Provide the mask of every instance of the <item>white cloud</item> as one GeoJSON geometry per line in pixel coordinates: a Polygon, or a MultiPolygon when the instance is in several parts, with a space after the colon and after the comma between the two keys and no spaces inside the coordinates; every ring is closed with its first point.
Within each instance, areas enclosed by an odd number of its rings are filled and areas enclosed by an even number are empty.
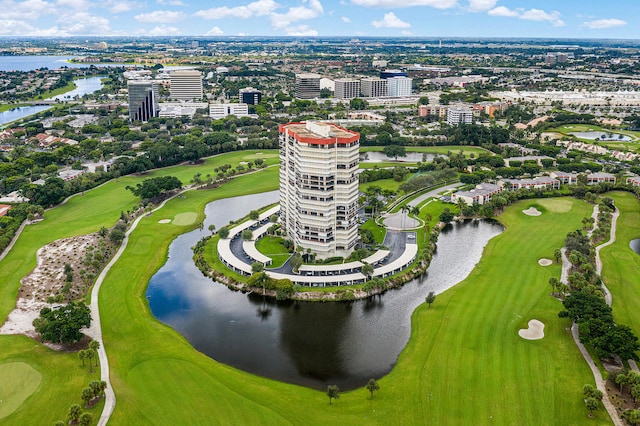
{"type": "Polygon", "coordinates": [[[614,18],[607,18],[605,19],[599,19],[591,21],[583,22],[582,26],[592,29],[603,29],[610,28],[619,27],[627,25],[627,22],[623,20],[614,18]]]}
{"type": "Polygon", "coordinates": [[[393,12],[390,12],[385,14],[382,20],[378,21],[372,21],[372,25],[377,28],[409,28],[411,25],[407,22],[405,22],[398,18],[393,12]]]}
{"type": "Polygon", "coordinates": [[[246,5],[233,7],[218,7],[205,10],[201,10],[195,13],[195,15],[204,19],[211,19],[238,18],[247,19],[256,16],[263,16],[268,15],[275,11],[280,6],[273,0],[257,0],[246,5]]]}
{"type": "Polygon", "coordinates": [[[183,1],[179,0],[157,0],[157,3],[161,5],[178,6],[186,6],[186,5],[183,1]]]}
{"type": "Polygon", "coordinates": [[[499,6],[488,11],[487,14],[491,16],[508,17],[514,17],[522,20],[539,21],[545,21],[551,23],[553,26],[560,27],[565,25],[564,21],[560,18],[560,13],[556,11],[550,12],[546,12],[540,9],[532,9],[526,10],[521,8],[515,9],[510,9],[504,6],[499,6]]]}
{"type": "Polygon", "coordinates": [[[147,32],[147,35],[152,36],[164,36],[177,35],[181,35],[181,31],[177,28],[175,27],[160,25],[162,26],[157,26],[147,32]]]}
{"type": "Polygon", "coordinates": [[[205,35],[207,36],[222,35],[224,34],[224,31],[219,28],[220,27],[215,26],[209,30],[205,35]]]}
{"type": "Polygon", "coordinates": [[[184,12],[174,11],[163,11],[159,10],[148,13],[139,14],[134,17],[138,22],[162,23],[175,22],[184,18],[185,16],[184,12]]]}
{"type": "Polygon", "coordinates": [[[120,13],[128,12],[135,9],[141,9],[143,5],[140,3],[133,1],[111,1],[103,4],[110,12],[115,14],[120,13]]]}
{"type": "Polygon", "coordinates": [[[452,8],[458,5],[457,0],[400,0],[402,1],[394,0],[351,0],[351,3],[355,5],[371,7],[390,8],[395,8],[419,6],[428,6],[440,9],[445,9],[452,8]]]}
{"type": "Polygon", "coordinates": [[[63,10],[71,9],[82,10],[87,10],[91,7],[87,0],[58,0],[57,5],[63,10]]]}
{"type": "Polygon", "coordinates": [[[319,0],[309,0],[309,7],[303,6],[290,7],[287,12],[283,14],[277,13],[271,13],[271,22],[274,28],[278,29],[287,28],[293,23],[302,20],[307,20],[315,18],[324,12],[323,7],[319,0]]]}
{"type": "Polygon", "coordinates": [[[468,10],[471,12],[481,12],[489,10],[495,7],[497,0],[469,0],[468,10]]]}
{"type": "Polygon", "coordinates": [[[111,34],[110,24],[108,19],[101,16],[93,15],[87,12],[71,12],[60,15],[57,21],[62,24],[62,34],[75,35],[100,35],[111,34]]]}
{"type": "MultiPolygon", "coordinates": [[[[43,15],[55,13],[53,4],[47,2],[42,0],[28,0],[21,2],[15,2],[12,0],[0,0],[0,10],[2,10],[2,15],[3,21],[8,23],[13,20],[19,20],[32,21],[36,20],[43,15]]],[[[16,26],[18,23],[11,22],[11,26],[16,26]]],[[[18,25],[19,27],[23,27],[22,25],[18,25]]]]}
{"type": "Polygon", "coordinates": [[[289,36],[317,36],[319,32],[313,29],[312,29],[307,25],[299,25],[299,26],[287,28],[285,33],[289,36]]]}
{"type": "Polygon", "coordinates": [[[341,21],[345,23],[350,23],[351,21],[351,19],[347,17],[343,17],[345,16],[341,17],[341,21]]]}

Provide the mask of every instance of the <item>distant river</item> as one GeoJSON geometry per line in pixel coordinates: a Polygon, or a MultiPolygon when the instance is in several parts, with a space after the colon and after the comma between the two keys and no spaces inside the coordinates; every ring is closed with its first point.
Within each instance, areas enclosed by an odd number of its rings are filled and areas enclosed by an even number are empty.
{"type": "Polygon", "coordinates": [[[73,59],[75,56],[57,56],[39,55],[37,56],[0,56],[0,71],[30,71],[42,68],[47,68],[51,70],[63,67],[76,68],[86,68],[92,65],[99,66],[122,66],[122,64],[103,64],[81,63],[71,63],[66,61],[73,59]]]}
{"type": "MultiPolygon", "coordinates": [[[[92,93],[101,89],[103,85],[101,81],[101,77],[93,77],[89,78],[73,80],[77,87],[71,91],[48,99],[57,99],[61,101],[70,100],[74,99],[77,95],[78,99],[86,94],[92,93]]],[[[15,108],[0,113],[0,125],[7,123],[32,115],[50,108],[50,106],[36,105],[34,106],[27,106],[15,108]]]]}

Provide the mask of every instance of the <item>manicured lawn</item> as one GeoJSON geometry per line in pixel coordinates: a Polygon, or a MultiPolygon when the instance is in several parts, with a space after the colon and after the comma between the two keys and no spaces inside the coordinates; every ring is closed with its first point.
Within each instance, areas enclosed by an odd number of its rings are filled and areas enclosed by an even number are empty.
{"type": "Polygon", "coordinates": [[[623,192],[613,192],[605,195],[614,199],[616,205],[621,213],[617,221],[616,243],[602,249],[600,253],[603,264],[602,278],[612,294],[612,304],[615,321],[630,326],[636,334],[640,336],[640,255],[636,254],[630,247],[630,241],[640,237],[640,203],[631,193],[623,192]]]}
{"type": "Polygon", "coordinates": [[[414,174],[408,174],[403,181],[399,182],[392,178],[388,179],[383,179],[371,182],[364,183],[359,185],[360,192],[367,192],[368,188],[373,186],[377,186],[384,190],[398,191],[400,185],[410,179],[414,174]]]}
{"type": "Polygon", "coordinates": [[[6,362],[0,364],[0,377],[2,377],[2,381],[0,381],[0,401],[3,401],[0,405],[0,419],[8,416],[20,406],[24,400],[30,396],[39,386],[43,376],[36,370],[28,364],[24,362],[6,362]]]}
{"type": "Polygon", "coordinates": [[[291,255],[291,253],[284,247],[283,243],[284,239],[280,237],[267,235],[259,239],[256,243],[256,248],[263,254],[271,258],[273,263],[268,267],[273,268],[282,266],[291,255]]]}
{"type": "MultiPolygon", "coordinates": [[[[439,296],[431,308],[421,305],[413,315],[411,339],[391,373],[379,381],[381,388],[372,401],[364,388],[349,392],[331,406],[323,392],[253,376],[221,364],[196,351],[180,334],[152,318],[145,295],[149,279],[166,259],[169,244],[177,235],[197,225],[181,227],[158,224],[157,216],[172,218],[182,213],[197,212],[199,223],[205,204],[215,199],[277,189],[277,167],[237,178],[212,191],[188,191],[183,198],[171,199],[159,213],[140,222],[121,258],[106,277],[100,296],[104,342],[111,365],[111,378],[118,400],[110,425],[172,424],[443,424],[607,424],[605,412],[597,411],[595,420],[588,420],[582,399],[582,386],[594,380],[567,332],[569,323],[556,317],[561,303],[549,296],[548,279],[561,273],[558,265],[542,268],[536,262],[541,257],[553,258],[553,250],[561,246],[566,233],[580,227],[580,220],[591,213],[591,206],[573,199],[569,211],[553,212],[553,200],[545,200],[548,207],[540,217],[525,216],[521,211],[536,201],[521,202],[509,208],[501,218],[508,229],[489,243],[482,259],[467,280],[439,296]],[[545,323],[545,338],[539,341],[523,341],[516,333],[533,317],[545,323]]],[[[119,190],[141,178],[125,178],[71,201],[77,202],[49,211],[47,221],[29,227],[9,256],[0,265],[4,285],[0,289],[0,313],[6,315],[15,302],[18,280],[28,272],[24,263],[35,263],[35,249],[61,235],[83,233],[113,224],[123,209],[136,203],[128,191],[119,190]],[[75,227],[78,211],[87,212],[75,227]],[[102,206],[106,211],[95,212],[95,206],[102,206]]],[[[75,354],[57,354],[23,336],[0,336],[1,361],[25,361],[43,375],[43,385],[8,418],[12,424],[48,424],[63,418],[70,404],[78,401],[80,391],[90,381],[75,354]]],[[[182,167],[160,173],[192,177],[182,167]]]]}
{"type": "Polygon", "coordinates": [[[386,229],[378,225],[373,219],[370,219],[361,225],[361,229],[366,229],[371,231],[375,240],[378,244],[382,244],[384,240],[386,233],[386,229]]]}
{"type": "MultiPolygon", "coordinates": [[[[417,152],[424,153],[445,155],[449,152],[458,153],[461,149],[467,158],[473,153],[477,158],[478,155],[489,152],[483,148],[470,146],[462,146],[454,145],[450,146],[446,146],[433,146],[419,147],[409,146],[405,147],[406,152],[417,152]]],[[[360,151],[362,153],[375,151],[380,152],[384,151],[382,146],[361,146],[360,151]]]]}

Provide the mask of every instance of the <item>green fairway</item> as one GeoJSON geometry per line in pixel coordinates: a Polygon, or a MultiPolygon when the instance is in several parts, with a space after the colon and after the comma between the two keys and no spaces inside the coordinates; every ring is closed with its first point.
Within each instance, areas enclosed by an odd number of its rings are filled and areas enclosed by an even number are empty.
{"type": "Polygon", "coordinates": [[[373,219],[370,219],[361,225],[361,229],[370,230],[372,233],[375,240],[378,244],[382,244],[384,240],[386,233],[386,228],[378,225],[373,219]]]}
{"type": "MultiPolygon", "coordinates": [[[[118,399],[110,425],[240,424],[401,424],[464,425],[468,424],[537,425],[608,424],[606,413],[600,409],[590,421],[582,399],[582,386],[594,380],[568,333],[569,322],[556,317],[562,304],[549,296],[548,277],[561,275],[558,264],[543,268],[536,263],[542,257],[553,258],[553,251],[562,245],[566,233],[579,228],[581,219],[591,214],[592,206],[574,199],[522,201],[507,209],[500,219],[508,229],[489,243],[481,261],[466,280],[438,297],[431,309],[421,304],[412,317],[411,338],[390,374],[379,379],[381,389],[372,401],[364,388],[345,393],[331,406],[323,392],[257,377],[225,366],[196,351],[179,333],[153,319],[145,295],[148,281],[166,259],[168,247],[175,237],[192,228],[202,219],[204,206],[214,199],[278,189],[278,170],[274,167],[254,174],[238,177],[213,190],[187,191],[182,198],[172,199],[155,215],[142,219],[123,255],[107,275],[100,296],[104,343],[111,365],[111,380],[118,399]],[[534,342],[521,339],[516,332],[534,318],[545,323],[545,338],[534,342]],[[195,224],[183,227],[162,225],[158,220],[197,211],[195,224]],[[525,216],[521,210],[544,203],[544,213],[538,217],[525,216]]],[[[9,256],[1,263],[0,311],[5,317],[14,304],[19,280],[35,263],[35,249],[62,236],[76,235],[112,225],[122,211],[132,208],[137,201],[124,187],[150,176],[173,175],[188,180],[198,171],[204,175],[214,162],[211,158],[205,166],[186,166],[164,169],[144,176],[120,178],[48,212],[46,221],[28,226],[9,256]]],[[[33,395],[7,418],[8,424],[49,424],[64,417],[69,405],[78,402],[81,390],[92,379],[73,353],[55,353],[24,336],[0,336],[0,362],[26,362],[42,374],[43,382],[33,395]]],[[[217,165],[242,160],[240,153],[217,157],[217,165]]]]}
{"type": "Polygon", "coordinates": [[[5,362],[0,365],[0,401],[0,419],[5,418],[18,408],[38,387],[42,381],[42,377],[40,373],[28,364],[24,362],[5,362]]]}
{"type": "Polygon", "coordinates": [[[271,236],[267,235],[259,239],[256,243],[256,247],[258,251],[272,259],[272,264],[268,266],[271,268],[276,268],[282,266],[291,255],[291,253],[286,249],[282,243],[284,241],[282,237],[271,236]]]}
{"type": "MultiPolygon", "coordinates": [[[[490,152],[483,148],[471,146],[449,145],[444,146],[405,146],[405,152],[416,152],[432,154],[446,155],[450,152],[455,153],[462,151],[464,156],[469,157],[472,153],[476,156],[489,153],[490,152]]],[[[379,146],[361,146],[360,151],[361,153],[368,152],[382,152],[385,147],[379,146]]]]}
{"type": "Polygon", "coordinates": [[[194,212],[187,212],[183,213],[180,213],[176,215],[171,223],[175,225],[182,226],[190,225],[196,223],[197,217],[198,219],[198,214],[194,212]]]}
{"type": "Polygon", "coordinates": [[[631,193],[623,192],[605,194],[614,199],[616,205],[621,212],[617,222],[616,243],[602,249],[600,253],[603,264],[602,277],[606,285],[612,293],[612,304],[614,317],[617,322],[628,325],[632,328],[636,335],[640,335],[640,255],[636,254],[630,247],[630,240],[640,238],[640,203],[631,193]]]}

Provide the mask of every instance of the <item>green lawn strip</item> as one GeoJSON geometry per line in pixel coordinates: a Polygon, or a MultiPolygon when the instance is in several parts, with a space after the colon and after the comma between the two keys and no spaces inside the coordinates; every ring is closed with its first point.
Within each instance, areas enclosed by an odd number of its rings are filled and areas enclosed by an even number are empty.
{"type": "Polygon", "coordinates": [[[373,219],[370,219],[361,225],[361,229],[365,229],[371,231],[375,240],[378,244],[382,244],[384,240],[386,233],[386,229],[376,223],[373,219]]]}
{"type": "Polygon", "coordinates": [[[419,217],[426,221],[428,213],[431,215],[431,219],[429,223],[431,230],[439,221],[439,216],[445,208],[455,209],[453,205],[448,203],[444,203],[436,199],[432,199],[430,203],[426,204],[427,200],[421,206],[419,217]]]}
{"type": "MultiPolygon", "coordinates": [[[[66,421],[66,417],[69,406],[76,404],[84,405],[80,395],[82,391],[92,380],[100,380],[99,368],[94,368],[94,373],[89,373],[88,360],[82,368],[82,362],[75,353],[53,351],[29,338],[21,335],[0,335],[0,366],[16,363],[24,363],[35,370],[41,376],[41,380],[33,393],[29,393],[23,403],[19,406],[6,417],[2,418],[2,413],[0,409],[0,423],[10,425],[43,424],[52,424],[58,420],[66,421]]],[[[7,375],[3,374],[0,384],[0,399],[4,404],[22,393],[30,389],[21,387],[30,385],[22,375],[14,381],[11,374],[7,375]],[[8,390],[10,396],[5,395],[8,390]]],[[[102,401],[90,409],[83,409],[90,412],[95,420],[100,416],[104,402],[102,401]]],[[[21,373],[18,369],[14,373],[21,373]]]]}
{"type": "Polygon", "coordinates": [[[240,282],[245,282],[247,279],[247,277],[230,269],[220,260],[217,249],[217,245],[220,237],[216,235],[208,241],[203,252],[203,256],[209,266],[214,270],[223,273],[224,275],[229,276],[240,282]]]}
{"type": "Polygon", "coordinates": [[[360,184],[359,187],[360,191],[366,193],[369,187],[376,186],[380,187],[383,190],[398,191],[400,185],[410,179],[413,174],[408,174],[403,181],[399,182],[392,178],[379,180],[360,184]]]}
{"type": "MultiPolygon", "coordinates": [[[[450,152],[454,152],[456,153],[462,150],[464,156],[469,157],[472,153],[476,156],[489,152],[483,148],[470,146],[448,145],[444,146],[429,146],[423,147],[405,146],[405,152],[418,152],[422,153],[446,155],[450,152]]],[[[370,152],[383,152],[384,148],[383,146],[361,146],[360,151],[361,153],[370,152]]]]}
{"type": "Polygon", "coordinates": [[[286,249],[282,243],[284,241],[281,237],[266,235],[258,240],[256,243],[256,249],[272,259],[272,264],[268,266],[271,268],[276,268],[282,266],[291,255],[291,253],[286,249]]]}
{"type": "Polygon", "coordinates": [[[616,242],[600,251],[601,258],[603,263],[602,277],[606,285],[612,294],[612,306],[615,321],[630,326],[636,334],[640,336],[640,280],[640,255],[636,254],[630,247],[630,241],[640,237],[640,203],[631,193],[623,192],[614,192],[605,195],[614,199],[616,205],[621,212],[617,222],[616,242]]]}

